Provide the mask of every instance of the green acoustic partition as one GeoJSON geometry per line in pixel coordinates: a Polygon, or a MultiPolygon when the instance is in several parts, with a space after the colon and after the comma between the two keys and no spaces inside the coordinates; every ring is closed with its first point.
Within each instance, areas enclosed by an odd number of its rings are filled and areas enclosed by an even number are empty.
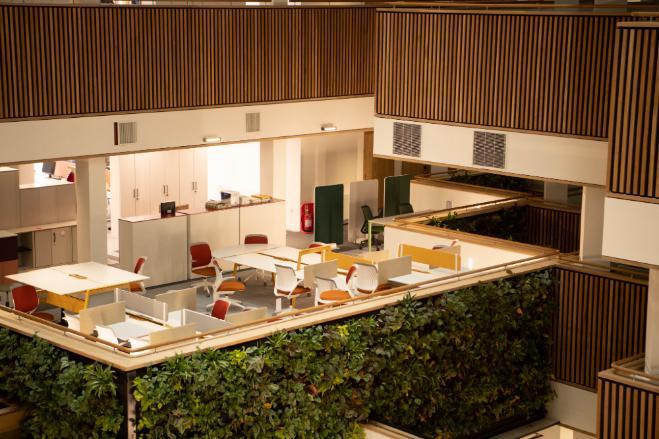
{"type": "Polygon", "coordinates": [[[314,240],[318,242],[343,244],[343,191],[344,189],[342,184],[337,185],[321,186],[315,187],[315,229],[314,240]]]}
{"type": "Polygon", "coordinates": [[[400,214],[400,208],[401,204],[410,204],[410,189],[411,175],[403,175],[401,176],[396,176],[386,177],[384,180],[384,216],[392,216],[400,214]]]}

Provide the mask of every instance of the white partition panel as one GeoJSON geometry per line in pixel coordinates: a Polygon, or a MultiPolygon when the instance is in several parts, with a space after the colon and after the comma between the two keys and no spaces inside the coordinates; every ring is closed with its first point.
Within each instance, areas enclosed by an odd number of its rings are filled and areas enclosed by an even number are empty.
{"type": "Polygon", "coordinates": [[[350,183],[350,192],[348,228],[348,241],[354,242],[365,237],[360,230],[364,221],[364,217],[361,208],[362,205],[368,205],[375,216],[377,215],[378,207],[378,180],[372,179],[373,180],[356,181],[350,183]]]}

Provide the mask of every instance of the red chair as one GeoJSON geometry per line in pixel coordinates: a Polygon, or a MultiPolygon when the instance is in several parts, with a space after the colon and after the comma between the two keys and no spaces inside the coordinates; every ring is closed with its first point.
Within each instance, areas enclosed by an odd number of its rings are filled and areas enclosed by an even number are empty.
{"type": "Polygon", "coordinates": [[[211,316],[219,319],[224,320],[228,312],[231,302],[223,299],[218,299],[220,300],[215,301],[211,314],[211,316]]]}
{"type": "Polygon", "coordinates": [[[315,248],[320,247],[325,245],[327,245],[321,242],[311,242],[313,243],[309,244],[308,248],[315,248]]]}
{"type": "Polygon", "coordinates": [[[35,312],[39,304],[39,299],[36,290],[33,286],[26,285],[22,286],[16,287],[11,290],[12,297],[14,304],[14,309],[48,321],[53,321],[54,319],[53,315],[45,312],[35,312]]]}
{"type": "Polygon", "coordinates": [[[357,269],[356,265],[352,265],[349,269],[346,275],[346,285],[350,286],[350,281],[355,273],[357,269]]]}
{"type": "MultiPolygon", "coordinates": [[[[147,291],[143,282],[136,282],[134,283],[130,283],[129,286],[130,291],[140,294],[143,294],[147,291]]],[[[141,274],[145,263],[148,257],[139,257],[136,262],[134,269],[134,274],[141,274]]]]}
{"type": "Polygon", "coordinates": [[[191,264],[191,272],[203,278],[203,282],[202,285],[206,293],[206,295],[210,297],[211,293],[210,285],[207,278],[215,276],[215,270],[211,263],[213,258],[209,244],[204,242],[190,244],[191,264]]]}
{"type": "Polygon", "coordinates": [[[268,244],[268,238],[266,235],[260,234],[249,234],[245,236],[244,240],[244,244],[268,244]]]}

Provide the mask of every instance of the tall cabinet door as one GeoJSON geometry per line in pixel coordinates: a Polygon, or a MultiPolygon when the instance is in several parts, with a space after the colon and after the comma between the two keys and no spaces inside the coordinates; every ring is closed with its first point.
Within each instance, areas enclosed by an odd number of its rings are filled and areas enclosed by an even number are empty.
{"type": "Polygon", "coordinates": [[[43,230],[34,232],[32,254],[33,252],[33,264],[34,268],[40,268],[52,265],[53,261],[52,257],[53,235],[53,230],[43,230]]]}
{"type": "Polygon", "coordinates": [[[176,150],[168,151],[160,152],[162,155],[164,163],[162,170],[165,187],[165,201],[173,201],[177,204],[182,204],[179,202],[180,198],[179,180],[180,178],[180,152],[176,150]]]}
{"type": "Polygon", "coordinates": [[[187,205],[191,208],[195,208],[195,191],[194,168],[194,158],[196,149],[184,149],[179,152],[179,194],[178,205],[187,205]]]}
{"type": "Polygon", "coordinates": [[[208,198],[208,149],[204,147],[205,148],[196,148],[192,150],[194,155],[194,170],[193,174],[194,188],[194,204],[196,208],[203,208],[208,198]]]}
{"type": "Polygon", "coordinates": [[[151,153],[141,153],[139,154],[134,154],[135,158],[134,185],[136,190],[135,207],[135,215],[145,215],[155,213],[158,209],[153,207],[150,201],[149,187],[150,183],[149,172],[150,168],[149,163],[151,159],[151,153]]]}
{"type": "Polygon", "coordinates": [[[135,182],[135,154],[126,154],[118,157],[119,172],[120,178],[119,191],[120,189],[120,212],[118,217],[128,217],[135,216],[136,187],[135,182]]]}

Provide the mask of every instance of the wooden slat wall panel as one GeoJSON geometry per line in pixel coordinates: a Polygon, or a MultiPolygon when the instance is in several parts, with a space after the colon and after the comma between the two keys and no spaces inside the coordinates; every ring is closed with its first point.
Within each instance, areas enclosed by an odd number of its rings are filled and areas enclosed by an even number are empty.
{"type": "Polygon", "coordinates": [[[565,253],[573,252],[579,250],[580,242],[580,224],[581,214],[577,212],[572,212],[529,205],[527,212],[528,236],[528,243],[545,247],[557,249],[565,253]]]}
{"type": "Polygon", "coordinates": [[[554,317],[552,354],[554,374],[557,380],[593,389],[597,386],[597,373],[610,367],[611,363],[643,352],[645,347],[646,314],[647,310],[647,285],[631,281],[626,281],[614,276],[608,277],[604,274],[596,274],[562,266],[556,268],[557,276],[560,282],[556,291],[557,307],[554,317]]]}
{"type": "Polygon", "coordinates": [[[657,124],[659,120],[659,79],[658,74],[659,28],[627,28],[617,29],[616,36],[616,67],[613,73],[611,108],[611,120],[608,188],[609,192],[653,199],[659,199],[659,146],[657,142],[657,124]]]}
{"type": "Polygon", "coordinates": [[[363,95],[373,94],[375,45],[375,10],[368,8],[299,8],[281,9],[82,7],[3,5],[0,9],[0,69],[1,85],[0,120],[105,113],[143,111],[363,95]]]}
{"type": "Polygon", "coordinates": [[[613,63],[615,22],[630,17],[508,14],[465,14],[422,11],[378,11],[378,67],[376,93],[376,111],[377,115],[423,120],[600,138],[607,138],[610,97],[610,73],[613,63]]]}
{"type": "Polygon", "coordinates": [[[598,381],[598,404],[597,437],[601,439],[656,439],[659,435],[659,394],[644,388],[634,386],[600,377],[598,381]]]}

